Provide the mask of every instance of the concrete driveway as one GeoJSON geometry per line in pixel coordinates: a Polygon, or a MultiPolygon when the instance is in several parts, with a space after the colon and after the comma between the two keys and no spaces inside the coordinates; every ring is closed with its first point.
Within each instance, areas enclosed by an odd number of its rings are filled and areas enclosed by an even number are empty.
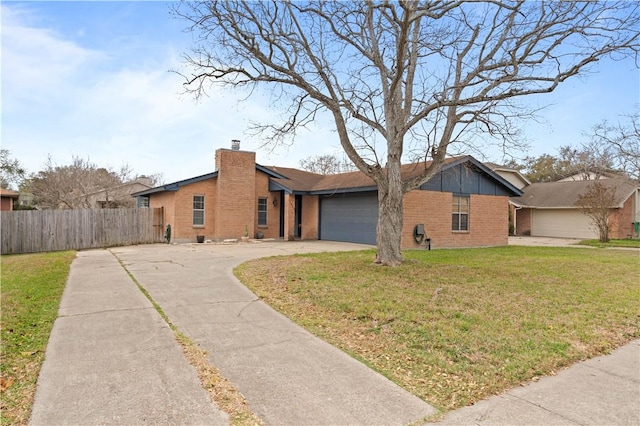
{"type": "MultiPolygon", "coordinates": [[[[79,252],[72,266],[40,374],[30,425],[159,424],[193,424],[206,425],[229,424],[228,416],[212,403],[199,382],[195,369],[188,364],[170,329],[134,282],[138,281],[182,332],[208,352],[209,361],[246,397],[250,409],[268,425],[395,425],[417,423],[437,410],[349,356],[317,338],[270,308],[236,280],[232,272],[233,267],[252,258],[286,254],[364,249],[368,245],[314,241],[218,245],[146,245],[79,252]]],[[[640,339],[611,354],[572,367],[561,374],[447,414],[443,424],[493,425],[505,424],[640,424],[640,339]]]]}
{"type": "Polygon", "coordinates": [[[229,420],[207,398],[206,392],[198,386],[195,370],[187,364],[169,330],[127,275],[125,269],[142,285],[175,325],[207,352],[210,362],[247,398],[251,410],[269,425],[309,425],[313,424],[354,425],[399,425],[417,421],[436,412],[434,408],[344,353],[312,335],[269,307],[236,280],[231,271],[234,266],[249,259],[273,255],[371,248],[363,245],[313,241],[240,244],[146,245],[80,252],[74,263],[61,304],[60,315],[54,326],[38,386],[31,424],[223,424],[229,420]]]}
{"type": "Polygon", "coordinates": [[[582,239],[565,238],[545,237],[517,236],[508,236],[508,245],[533,246],[565,247],[575,247],[584,248],[589,246],[582,246],[578,245],[582,239]]]}

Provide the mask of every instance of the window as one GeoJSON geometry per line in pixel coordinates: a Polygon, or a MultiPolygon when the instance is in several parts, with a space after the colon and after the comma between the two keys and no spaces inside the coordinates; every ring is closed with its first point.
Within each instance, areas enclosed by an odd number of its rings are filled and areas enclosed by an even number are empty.
{"type": "Polygon", "coordinates": [[[268,209],[267,198],[262,197],[258,199],[258,226],[267,226],[267,213],[268,209]]]}
{"type": "Polygon", "coordinates": [[[204,226],[204,211],[205,203],[204,199],[205,199],[204,195],[194,195],[193,200],[193,226],[204,226]]]}
{"type": "Polygon", "coordinates": [[[458,195],[454,195],[452,203],[452,231],[469,231],[469,196],[458,195]]]}
{"type": "Polygon", "coordinates": [[[139,207],[142,208],[148,208],[149,206],[149,197],[139,197],[139,207]]]}

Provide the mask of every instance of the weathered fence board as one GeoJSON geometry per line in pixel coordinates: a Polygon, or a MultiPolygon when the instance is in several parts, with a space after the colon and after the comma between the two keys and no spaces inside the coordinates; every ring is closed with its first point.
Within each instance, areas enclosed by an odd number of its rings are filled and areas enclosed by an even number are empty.
{"type": "Polygon", "coordinates": [[[163,208],[134,208],[132,209],[105,209],[18,211],[4,211],[0,213],[0,240],[2,254],[10,254],[108,247],[126,245],[164,242],[163,208]]]}

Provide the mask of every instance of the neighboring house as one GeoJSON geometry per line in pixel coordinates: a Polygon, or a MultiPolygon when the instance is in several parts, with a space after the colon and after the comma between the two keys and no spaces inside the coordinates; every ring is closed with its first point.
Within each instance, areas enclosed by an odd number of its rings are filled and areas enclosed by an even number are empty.
{"type": "Polygon", "coordinates": [[[624,176],[617,173],[610,171],[606,171],[598,170],[596,171],[586,170],[566,175],[556,180],[556,181],[560,182],[569,181],[575,181],[588,180],[592,181],[597,180],[602,180],[610,178],[619,178],[624,176]]]}
{"type": "Polygon", "coordinates": [[[527,186],[532,183],[523,175],[519,171],[515,169],[489,162],[485,162],[484,165],[486,166],[520,190],[527,186]]]}
{"type": "MultiPolygon", "coordinates": [[[[532,183],[522,174],[518,170],[494,163],[486,162],[483,164],[486,166],[520,190],[521,190],[532,183]]],[[[509,221],[509,235],[516,235],[515,226],[516,217],[515,216],[516,207],[510,200],[508,209],[509,221]]]]}
{"type": "Polygon", "coordinates": [[[19,193],[8,189],[0,188],[0,211],[12,211],[14,208],[14,203],[19,197],[19,193]]]}
{"type": "MultiPolygon", "coordinates": [[[[361,172],[332,175],[320,175],[292,168],[266,167],[255,163],[255,153],[243,151],[236,149],[220,149],[216,151],[216,171],[203,175],[135,193],[139,206],[163,207],[165,220],[172,228],[172,241],[193,242],[198,235],[216,241],[240,237],[247,233],[249,237],[256,237],[259,233],[266,238],[314,240],[318,239],[375,244],[378,209],[376,185],[361,172]]],[[[403,248],[419,247],[414,235],[414,228],[422,223],[426,236],[434,247],[465,247],[506,245],[508,241],[508,198],[522,193],[516,187],[470,156],[447,159],[442,171],[418,189],[404,195],[404,223],[402,233],[403,248]]],[[[404,165],[401,172],[405,178],[419,173],[424,163],[404,165]]]]}
{"type": "Polygon", "coordinates": [[[131,197],[132,194],[152,188],[149,178],[143,176],[134,180],[117,186],[112,188],[103,189],[89,194],[85,196],[86,200],[86,204],[94,208],[109,208],[132,207],[136,207],[136,202],[131,197]]]}
{"type": "MultiPolygon", "coordinates": [[[[591,180],[575,180],[569,178],[557,182],[535,183],[523,188],[522,196],[510,198],[510,203],[515,206],[514,217],[516,235],[524,235],[592,239],[598,238],[598,233],[588,216],[584,214],[581,208],[576,205],[580,195],[585,193],[595,181],[591,180]]],[[[610,238],[626,238],[637,235],[634,223],[640,221],[640,188],[637,182],[620,178],[609,178],[597,180],[602,185],[615,190],[615,202],[611,206],[609,215],[611,227],[610,232],[610,238]]]]}

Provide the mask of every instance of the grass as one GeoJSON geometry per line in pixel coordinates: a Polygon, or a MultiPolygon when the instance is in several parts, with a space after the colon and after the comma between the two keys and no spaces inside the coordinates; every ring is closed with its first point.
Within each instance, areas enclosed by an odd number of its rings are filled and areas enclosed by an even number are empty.
{"type": "Polygon", "coordinates": [[[513,247],[405,252],[407,261],[397,268],[375,266],[373,251],[313,254],[260,259],[240,265],[234,273],[262,299],[315,334],[356,357],[414,394],[444,411],[461,407],[544,375],[550,375],[574,362],[608,352],[640,335],[640,286],[638,280],[639,253],[626,251],[593,251],[585,248],[513,247]]]}
{"type": "Polygon", "coordinates": [[[60,299],[68,276],[70,264],[75,257],[75,252],[66,252],[4,256],[0,257],[2,290],[1,295],[1,332],[2,342],[0,352],[1,425],[27,424],[30,414],[38,376],[44,357],[46,347],[54,321],[57,316],[60,299]]]}
{"type": "Polygon", "coordinates": [[[596,239],[592,239],[590,240],[583,240],[578,244],[583,245],[602,248],[611,247],[636,248],[640,248],[640,239],[613,239],[606,243],[603,243],[596,239]]]}

